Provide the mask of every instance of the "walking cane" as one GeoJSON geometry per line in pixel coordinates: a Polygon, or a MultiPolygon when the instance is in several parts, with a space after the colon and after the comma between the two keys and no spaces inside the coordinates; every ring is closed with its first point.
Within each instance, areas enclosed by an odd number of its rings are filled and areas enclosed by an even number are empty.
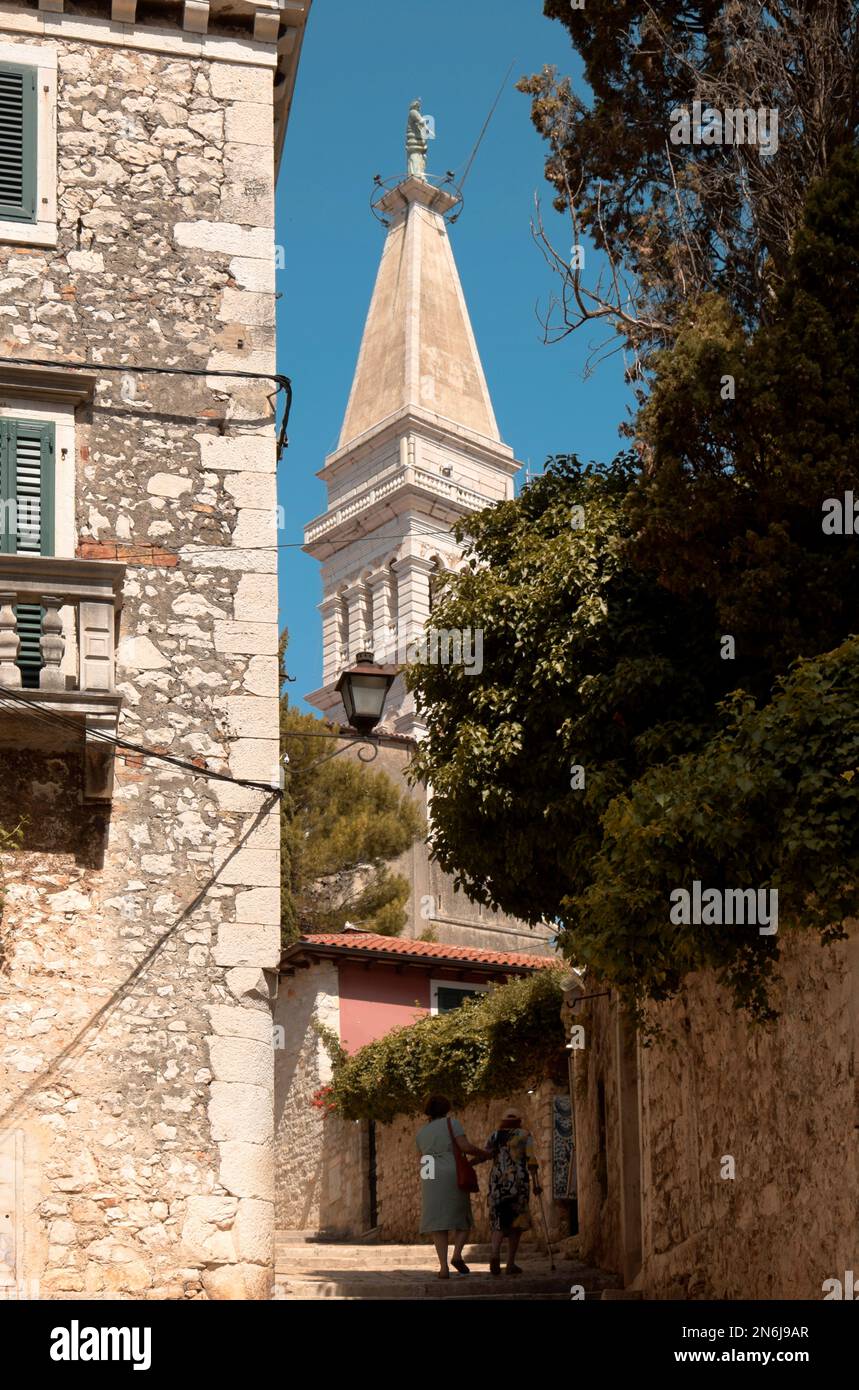
{"type": "Polygon", "coordinates": [[[550,1270],[554,1273],[555,1267],[551,1242],[549,1238],[549,1230],[543,1200],[541,1187],[538,1199],[542,1217],[550,1262],[550,1270]]]}

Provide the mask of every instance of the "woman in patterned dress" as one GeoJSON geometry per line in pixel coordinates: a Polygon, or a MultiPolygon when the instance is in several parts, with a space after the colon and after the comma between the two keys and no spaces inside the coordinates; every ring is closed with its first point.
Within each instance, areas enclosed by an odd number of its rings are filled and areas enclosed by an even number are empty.
{"type": "Polygon", "coordinates": [[[542,1192],[538,1179],[538,1166],[532,1134],[522,1126],[522,1116],[515,1110],[508,1110],[502,1118],[500,1127],[492,1133],[485,1146],[493,1159],[488,1191],[491,1232],[491,1248],[490,1271],[492,1275],[501,1275],[501,1249],[504,1238],[508,1239],[508,1259],[505,1272],[512,1276],[522,1272],[515,1262],[515,1257],[523,1231],[531,1227],[529,1201],[532,1182],[535,1196],[542,1192]]]}

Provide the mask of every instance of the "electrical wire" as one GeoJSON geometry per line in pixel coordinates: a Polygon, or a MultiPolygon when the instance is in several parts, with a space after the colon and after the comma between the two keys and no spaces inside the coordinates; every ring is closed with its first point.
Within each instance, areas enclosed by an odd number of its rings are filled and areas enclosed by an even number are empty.
{"type": "MultiPolygon", "coordinates": [[[[271,785],[250,779],[237,778],[206,768],[201,768],[190,761],[157,751],[110,734],[103,730],[93,729],[89,735],[90,739],[136,755],[159,761],[205,779],[229,783],[282,797],[282,790],[271,785]]],[[[0,708],[14,709],[18,713],[22,708],[30,717],[48,727],[58,726],[80,735],[81,726],[78,721],[46,706],[40,706],[8,687],[1,687],[0,692],[0,708]]]]}
{"type": "Polygon", "coordinates": [[[468,160],[461,180],[458,186],[461,192],[492,118],[500,100],[505,87],[516,61],[515,57],[507,71],[485,121],[475,146],[468,160]]]}
{"type": "MultiPolygon", "coordinates": [[[[306,543],[301,541],[265,546],[244,546],[234,547],[228,544],[209,547],[194,547],[192,542],[176,550],[155,542],[122,542],[107,542],[85,539],[82,544],[96,544],[102,547],[113,545],[115,561],[134,559],[128,551],[137,551],[141,558],[147,555],[168,554],[173,557],[189,560],[202,555],[219,554],[241,555],[271,552],[292,548],[303,548],[306,543]]],[[[386,540],[404,540],[415,537],[445,538],[451,535],[450,530],[434,529],[412,530],[406,533],[369,533],[365,536],[354,536],[349,539],[386,540]]]]}
{"type": "Polygon", "coordinates": [[[181,375],[196,377],[219,377],[274,381],[285,397],[284,414],[277,442],[277,461],[288,444],[287,430],[292,406],[293,392],[291,380],[288,376],[275,372],[258,372],[241,369],[217,369],[105,363],[59,361],[51,359],[17,358],[5,359],[7,366],[35,366],[53,369],[84,370],[97,372],[117,372],[125,374],[148,374],[181,375]]]}

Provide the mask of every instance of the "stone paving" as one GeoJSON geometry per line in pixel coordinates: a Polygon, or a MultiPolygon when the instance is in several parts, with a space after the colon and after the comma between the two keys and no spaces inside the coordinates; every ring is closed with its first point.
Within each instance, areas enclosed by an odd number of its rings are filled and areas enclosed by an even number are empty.
{"type": "Polygon", "coordinates": [[[329,1241],[299,1232],[277,1233],[275,1299],[283,1301],[321,1300],[460,1299],[496,1300],[529,1299],[570,1300],[574,1286],[583,1287],[586,1299],[602,1298],[603,1290],[617,1289],[619,1278],[556,1254],[553,1272],[545,1249],[530,1245],[521,1247],[517,1259],[522,1275],[492,1277],[488,1273],[489,1245],[467,1245],[463,1254],[473,1273],[465,1277],[452,1272],[449,1281],[437,1280],[435,1251],[430,1244],[391,1244],[329,1241]]]}

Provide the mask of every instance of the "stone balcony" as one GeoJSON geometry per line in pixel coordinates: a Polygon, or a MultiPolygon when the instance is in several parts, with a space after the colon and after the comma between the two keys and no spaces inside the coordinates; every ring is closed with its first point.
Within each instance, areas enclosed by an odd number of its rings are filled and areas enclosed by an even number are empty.
{"type": "Polygon", "coordinates": [[[0,557],[0,748],[49,752],[79,751],[84,761],[84,801],[106,801],[112,794],[114,748],[100,736],[116,735],[122,697],[115,690],[116,620],[121,609],[125,567],[123,563],[3,553],[0,557]]]}
{"type": "Polygon", "coordinates": [[[492,505],[495,499],[423,468],[410,465],[388,470],[384,478],[360,488],[349,494],[323,515],[314,519],[305,529],[305,548],[311,552],[321,543],[332,544],[345,528],[349,528],[359,516],[368,532],[393,511],[416,504],[441,524],[449,525],[465,513],[477,511],[492,505]]]}

